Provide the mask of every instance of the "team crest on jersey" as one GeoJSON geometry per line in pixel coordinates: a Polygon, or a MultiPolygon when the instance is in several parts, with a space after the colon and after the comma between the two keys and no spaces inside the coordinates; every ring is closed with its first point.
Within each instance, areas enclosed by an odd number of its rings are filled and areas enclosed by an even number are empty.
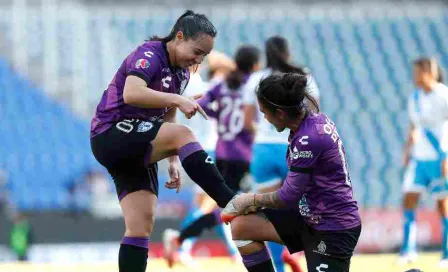
{"type": "Polygon", "coordinates": [[[138,132],[144,132],[148,131],[153,127],[153,123],[151,122],[141,122],[138,127],[137,133],[138,132]]]}
{"type": "Polygon", "coordinates": [[[148,68],[150,65],[149,61],[145,59],[140,59],[136,62],[135,66],[138,70],[140,68],[144,69],[148,68]]]}

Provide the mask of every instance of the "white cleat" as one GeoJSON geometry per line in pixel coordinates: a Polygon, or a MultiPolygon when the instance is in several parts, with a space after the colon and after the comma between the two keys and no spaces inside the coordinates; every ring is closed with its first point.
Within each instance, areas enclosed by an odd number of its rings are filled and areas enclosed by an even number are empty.
{"type": "Polygon", "coordinates": [[[180,246],[178,239],[179,235],[179,231],[172,229],[167,229],[163,232],[162,237],[164,249],[164,257],[167,262],[169,267],[171,268],[174,266],[175,262],[177,262],[179,257],[178,254],[178,250],[180,246]]]}
{"type": "Polygon", "coordinates": [[[448,259],[444,258],[446,259],[442,259],[439,263],[439,268],[447,269],[448,267],[448,259]]]}

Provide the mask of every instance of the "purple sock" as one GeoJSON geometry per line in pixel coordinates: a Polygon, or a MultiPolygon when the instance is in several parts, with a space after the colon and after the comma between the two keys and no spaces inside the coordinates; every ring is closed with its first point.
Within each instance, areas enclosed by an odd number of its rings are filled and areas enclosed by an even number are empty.
{"type": "Polygon", "coordinates": [[[149,238],[137,237],[130,237],[124,236],[122,239],[121,244],[133,245],[134,246],[143,248],[148,249],[149,247],[149,238]]]}
{"type": "Polygon", "coordinates": [[[243,260],[243,262],[246,268],[250,268],[250,267],[258,265],[268,261],[270,261],[270,256],[266,247],[263,248],[263,249],[257,252],[250,254],[245,255],[241,255],[243,260]]]}
{"type": "Polygon", "coordinates": [[[203,150],[202,146],[197,142],[191,142],[181,147],[179,151],[179,158],[181,162],[185,160],[184,159],[192,154],[192,153],[203,150]]]}
{"type": "Polygon", "coordinates": [[[223,222],[220,215],[221,211],[220,209],[216,209],[212,211],[212,212],[215,217],[216,223],[218,225],[222,223],[223,223],[223,222]]]}

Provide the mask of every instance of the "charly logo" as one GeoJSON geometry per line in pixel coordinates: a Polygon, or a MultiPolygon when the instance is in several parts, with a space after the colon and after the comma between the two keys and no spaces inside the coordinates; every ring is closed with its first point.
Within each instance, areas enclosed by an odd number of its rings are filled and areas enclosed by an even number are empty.
{"type": "Polygon", "coordinates": [[[208,156],[205,161],[205,163],[211,164],[215,164],[214,163],[213,159],[209,156],[208,156]]]}
{"type": "Polygon", "coordinates": [[[308,141],[306,141],[310,138],[309,137],[308,135],[306,135],[302,136],[299,140],[299,142],[303,145],[308,145],[308,141]]]}

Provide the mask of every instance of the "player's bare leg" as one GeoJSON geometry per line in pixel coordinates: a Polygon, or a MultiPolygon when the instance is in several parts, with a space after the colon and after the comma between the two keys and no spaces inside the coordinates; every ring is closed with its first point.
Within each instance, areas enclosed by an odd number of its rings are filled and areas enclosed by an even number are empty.
{"type": "Polygon", "coordinates": [[[416,257],[416,241],[417,237],[416,220],[415,212],[419,202],[420,193],[414,192],[409,192],[404,195],[403,205],[404,213],[404,232],[403,245],[401,251],[401,256],[399,260],[399,264],[404,264],[415,261],[416,257]]]}
{"type": "Polygon", "coordinates": [[[119,257],[120,269],[129,269],[133,271],[144,271],[146,268],[146,262],[148,251],[149,235],[150,237],[154,224],[154,217],[157,198],[151,191],[141,190],[126,195],[120,202],[125,222],[126,230],[121,244],[119,257]],[[146,260],[143,262],[140,260],[142,259],[146,260]],[[136,267],[137,264],[140,267],[136,267]],[[144,265],[141,268],[140,265],[144,265]]]}
{"type": "Polygon", "coordinates": [[[244,265],[248,271],[260,272],[263,271],[275,271],[267,249],[265,246],[264,241],[272,241],[281,244],[283,244],[273,225],[266,219],[262,213],[258,214],[252,214],[244,216],[239,216],[233,219],[231,223],[232,235],[235,242],[242,256],[244,265]]]}
{"type": "Polygon", "coordinates": [[[442,220],[442,255],[440,263],[440,267],[443,268],[448,268],[448,197],[443,197],[445,198],[439,199],[437,201],[437,208],[442,220]]]}

